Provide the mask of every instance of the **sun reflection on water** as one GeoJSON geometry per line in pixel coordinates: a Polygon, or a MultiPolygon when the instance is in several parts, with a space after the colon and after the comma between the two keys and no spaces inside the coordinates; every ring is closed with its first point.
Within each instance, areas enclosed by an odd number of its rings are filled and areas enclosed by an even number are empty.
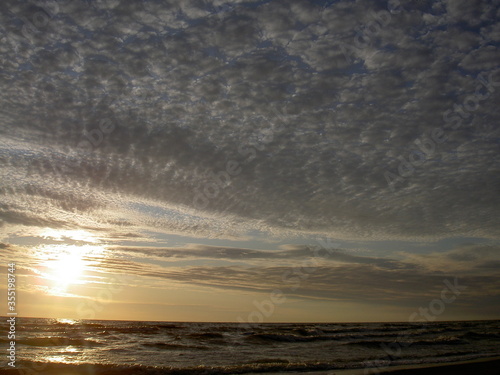
{"type": "Polygon", "coordinates": [[[57,323],[66,324],[74,325],[78,323],[79,321],[73,319],[59,318],[55,320],[57,323]]]}

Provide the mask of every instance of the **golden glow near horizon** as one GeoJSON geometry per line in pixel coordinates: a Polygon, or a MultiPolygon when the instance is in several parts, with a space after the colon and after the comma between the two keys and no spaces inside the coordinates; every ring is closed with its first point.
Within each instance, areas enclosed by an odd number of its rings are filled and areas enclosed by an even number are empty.
{"type": "MultiPolygon", "coordinates": [[[[393,306],[389,312],[385,306],[377,307],[372,304],[372,300],[383,300],[397,293],[406,299],[416,285],[412,281],[400,283],[409,269],[419,268],[431,270],[420,275],[420,282],[430,286],[435,282],[434,265],[446,263],[449,273],[464,270],[464,257],[474,259],[471,254],[482,254],[481,259],[466,262],[477,270],[484,260],[499,260],[495,248],[482,245],[461,245],[463,240],[459,239],[441,254],[431,247],[424,255],[403,255],[398,259],[374,257],[365,254],[351,255],[342,249],[348,242],[335,246],[333,241],[327,240],[316,243],[324,249],[316,254],[301,244],[274,244],[275,250],[267,250],[269,243],[255,242],[255,246],[242,247],[238,244],[205,245],[191,241],[178,246],[161,245],[148,247],[129,240],[119,241],[104,231],[62,230],[46,228],[36,233],[31,232],[15,245],[4,245],[9,259],[18,263],[25,296],[21,306],[24,315],[55,318],[90,319],[204,321],[247,321],[261,318],[264,322],[311,321],[325,322],[380,321],[399,321],[407,319],[415,311],[412,305],[393,306]],[[286,298],[286,303],[269,306],[270,291],[265,290],[267,284],[262,279],[262,272],[268,272],[266,277],[286,298]],[[309,290],[315,290],[321,295],[318,300],[303,302],[309,290]],[[371,284],[381,286],[369,292],[370,300],[365,301],[365,286],[371,284]],[[346,284],[343,278],[354,268],[358,274],[346,284]],[[235,285],[249,287],[244,293],[235,289],[235,285]],[[279,262],[279,267],[269,268],[269,262],[279,262]],[[387,268],[391,264],[402,271],[397,271],[387,268]],[[228,267],[234,267],[235,272],[227,272],[228,267]],[[337,272],[324,272],[329,268],[337,272]],[[273,310],[269,314],[261,312],[273,310]]],[[[468,319],[475,316],[472,309],[465,309],[458,304],[448,307],[441,319],[468,319]]],[[[402,247],[409,249],[416,245],[386,242],[384,248],[395,251],[402,247]]],[[[483,308],[482,317],[495,317],[496,311],[483,308]]],[[[426,304],[427,290],[419,298],[426,304]]],[[[468,285],[466,279],[458,281],[459,285],[468,285]]],[[[481,275],[490,275],[481,269],[481,275]]]]}

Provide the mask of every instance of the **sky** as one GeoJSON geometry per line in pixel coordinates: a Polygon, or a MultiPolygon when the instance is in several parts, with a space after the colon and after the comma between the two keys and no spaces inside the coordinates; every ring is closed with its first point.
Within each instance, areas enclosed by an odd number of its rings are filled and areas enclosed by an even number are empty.
{"type": "Polygon", "coordinates": [[[500,0],[346,1],[307,0],[59,1],[5,1],[0,4],[0,273],[0,300],[7,301],[7,264],[16,263],[17,312],[22,316],[61,318],[174,321],[281,322],[418,321],[500,318],[500,94],[500,0]]]}

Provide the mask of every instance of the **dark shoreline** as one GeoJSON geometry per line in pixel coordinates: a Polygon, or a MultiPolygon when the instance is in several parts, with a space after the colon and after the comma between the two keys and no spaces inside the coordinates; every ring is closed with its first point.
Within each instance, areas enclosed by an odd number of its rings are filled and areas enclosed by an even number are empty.
{"type": "Polygon", "coordinates": [[[500,359],[481,360],[471,361],[460,363],[437,365],[423,367],[402,369],[389,370],[380,372],[381,375],[385,374],[388,375],[418,375],[422,374],[429,375],[473,375],[500,375],[500,359]]]}
{"type": "MultiPolygon", "coordinates": [[[[489,357],[491,358],[477,359],[468,361],[436,364],[411,365],[405,366],[384,367],[368,369],[344,370],[338,370],[319,372],[311,372],[306,374],[325,375],[413,375],[500,375],[500,357],[489,357]]],[[[282,375],[286,373],[280,373],[282,375]]]]}
{"type": "MultiPolygon", "coordinates": [[[[411,366],[397,367],[393,369],[385,367],[383,368],[348,370],[337,370],[306,372],[278,372],[266,373],[269,375],[315,374],[320,375],[367,375],[371,374],[388,375],[475,375],[500,375],[500,358],[495,358],[476,360],[457,363],[433,365],[411,366]]],[[[81,365],[59,364],[50,363],[45,366],[41,365],[39,370],[33,369],[24,370],[22,369],[0,369],[0,375],[91,375],[133,375],[137,370],[124,371],[123,367],[110,368],[109,366],[80,364],[81,365]]],[[[155,375],[168,374],[189,375],[189,369],[170,370],[154,369],[149,368],[147,372],[151,371],[155,375]]],[[[140,369],[139,373],[144,373],[140,369]]]]}

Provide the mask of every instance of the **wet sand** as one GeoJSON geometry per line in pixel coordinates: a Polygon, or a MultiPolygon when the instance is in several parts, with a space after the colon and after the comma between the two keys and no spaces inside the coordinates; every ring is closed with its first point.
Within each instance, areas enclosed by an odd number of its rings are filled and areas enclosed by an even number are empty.
{"type": "MultiPolygon", "coordinates": [[[[348,370],[337,370],[310,372],[292,372],[264,373],[268,375],[304,374],[313,375],[367,375],[371,374],[390,375],[500,375],[500,358],[478,360],[449,364],[444,364],[424,366],[411,366],[388,368],[348,370]]],[[[80,365],[48,364],[41,367],[38,371],[33,369],[25,371],[18,369],[0,369],[0,375],[88,375],[131,375],[133,374],[120,368],[113,369],[108,366],[90,365],[80,365]]],[[[156,375],[167,374],[189,375],[187,371],[181,370],[177,372],[163,371],[159,369],[152,372],[156,375]]]]}
{"type": "Polygon", "coordinates": [[[452,364],[436,365],[432,366],[401,369],[395,369],[384,372],[383,371],[379,374],[396,375],[418,375],[422,374],[431,375],[470,375],[500,375],[500,359],[479,360],[452,364]]]}
{"type": "MultiPolygon", "coordinates": [[[[500,375],[500,358],[489,358],[487,359],[481,359],[470,361],[459,362],[444,364],[405,366],[386,367],[375,369],[337,370],[306,372],[297,373],[293,372],[266,373],[268,375],[289,375],[293,374],[316,375],[500,375]]],[[[259,375],[257,373],[246,375],[259,375]]]]}

